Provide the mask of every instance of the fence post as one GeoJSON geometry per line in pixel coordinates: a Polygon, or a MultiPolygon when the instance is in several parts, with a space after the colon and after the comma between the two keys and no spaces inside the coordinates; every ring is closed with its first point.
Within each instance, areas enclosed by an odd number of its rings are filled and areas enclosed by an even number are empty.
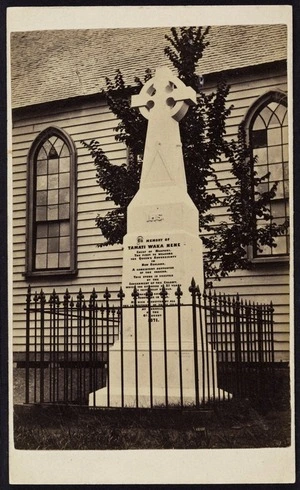
{"type": "Polygon", "coordinates": [[[164,285],[163,285],[161,290],[160,295],[162,299],[163,317],[163,326],[164,348],[164,361],[165,383],[165,393],[166,407],[168,407],[168,378],[167,357],[167,340],[166,319],[166,298],[168,293],[167,292],[164,285]]]}
{"type": "Polygon", "coordinates": [[[177,308],[178,330],[178,338],[179,360],[179,373],[180,393],[180,397],[181,407],[183,407],[183,386],[182,365],[182,356],[181,335],[181,304],[180,299],[183,294],[179,285],[178,285],[176,290],[175,295],[177,298],[177,308]]]}
{"type": "Polygon", "coordinates": [[[260,398],[262,393],[264,389],[265,379],[262,379],[262,376],[265,376],[264,370],[263,367],[264,367],[263,362],[263,323],[262,306],[258,304],[257,305],[257,321],[258,343],[258,363],[259,361],[258,370],[258,393],[260,398]]]}
{"type": "Polygon", "coordinates": [[[263,334],[262,327],[263,329],[262,313],[262,309],[261,305],[257,305],[257,317],[258,337],[258,359],[260,364],[264,363],[263,362],[263,334]]]}
{"type": "Polygon", "coordinates": [[[69,345],[68,330],[68,310],[70,295],[68,291],[68,289],[66,289],[63,300],[64,322],[64,399],[65,403],[68,403],[68,390],[69,392],[68,385],[68,350],[69,345]]]}
{"type": "Polygon", "coordinates": [[[90,297],[89,304],[89,358],[90,356],[89,365],[90,369],[89,370],[89,392],[93,394],[93,401],[95,406],[95,395],[96,385],[95,381],[96,377],[95,375],[96,371],[96,360],[95,356],[96,352],[95,343],[95,327],[96,301],[97,295],[94,287],[90,297]]]}
{"type": "Polygon", "coordinates": [[[44,320],[45,308],[46,299],[43,290],[41,290],[40,295],[41,314],[40,315],[41,322],[40,345],[40,370],[41,368],[40,377],[40,402],[43,403],[44,401],[44,355],[45,351],[44,346],[44,332],[45,324],[44,320]]]}
{"type": "Polygon", "coordinates": [[[82,312],[84,296],[82,292],[81,287],[77,296],[76,308],[77,316],[77,400],[81,400],[82,394],[82,312]]]}
{"type": "Polygon", "coordinates": [[[34,401],[36,404],[37,400],[37,316],[38,308],[39,296],[37,292],[35,292],[34,295],[33,299],[34,305],[34,401]]]}
{"type": "Polygon", "coordinates": [[[274,345],[274,309],[272,301],[271,300],[270,307],[270,318],[271,336],[271,356],[272,368],[274,365],[275,358],[274,345]]]}
{"type": "Polygon", "coordinates": [[[123,342],[124,338],[123,337],[123,299],[125,295],[123,291],[121,286],[118,295],[120,306],[120,318],[119,316],[120,322],[119,332],[120,342],[120,346],[121,366],[121,406],[124,407],[124,361],[123,342]]]}
{"type": "Polygon", "coordinates": [[[151,329],[152,325],[151,306],[151,299],[153,295],[150,286],[148,286],[146,294],[148,305],[148,321],[149,343],[149,367],[150,389],[150,405],[152,409],[153,407],[153,393],[152,364],[152,333],[151,329]]]}
{"type": "Polygon", "coordinates": [[[106,287],[104,295],[105,302],[106,318],[106,330],[107,336],[106,341],[106,345],[107,353],[106,351],[107,371],[106,375],[107,383],[107,406],[110,407],[110,389],[109,368],[109,315],[110,311],[109,300],[111,296],[109,292],[107,287],[106,287]]]}
{"type": "Polygon", "coordinates": [[[136,408],[138,408],[138,347],[137,326],[137,298],[139,297],[139,293],[136,287],[137,286],[134,286],[132,294],[133,299],[134,319],[134,326],[135,346],[135,381],[136,401],[136,408]]]}
{"type": "Polygon", "coordinates": [[[198,357],[198,350],[197,331],[196,308],[196,296],[197,290],[194,278],[192,278],[191,285],[189,288],[192,298],[192,312],[193,332],[194,354],[194,363],[195,385],[195,390],[196,408],[200,407],[199,406],[199,380],[198,357]]]}
{"type": "Polygon", "coordinates": [[[197,287],[196,294],[197,294],[199,313],[200,338],[201,342],[201,355],[202,375],[202,400],[205,400],[205,358],[204,354],[205,350],[204,338],[203,329],[203,308],[201,298],[201,293],[199,287],[197,287]]]}
{"type": "Polygon", "coordinates": [[[241,357],[241,343],[240,320],[240,306],[239,295],[237,295],[237,299],[233,300],[234,324],[234,344],[235,354],[236,376],[236,383],[237,395],[240,396],[241,394],[241,375],[240,371],[241,357]]]}
{"type": "Polygon", "coordinates": [[[30,320],[31,292],[31,288],[29,284],[26,297],[26,348],[25,369],[25,403],[28,404],[29,402],[29,382],[30,370],[29,366],[30,358],[30,320]]]}

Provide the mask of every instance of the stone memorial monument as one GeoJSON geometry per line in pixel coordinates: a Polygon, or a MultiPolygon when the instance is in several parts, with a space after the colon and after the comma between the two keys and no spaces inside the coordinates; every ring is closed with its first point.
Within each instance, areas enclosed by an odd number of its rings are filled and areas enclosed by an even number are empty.
{"type": "MultiPolygon", "coordinates": [[[[134,286],[139,290],[139,302],[146,303],[146,292],[149,285],[153,293],[152,302],[161,302],[160,292],[163,284],[166,290],[168,304],[176,304],[175,292],[179,284],[183,294],[180,300],[184,303],[191,303],[189,288],[193,277],[202,292],[204,288],[202,243],[199,237],[199,221],[198,210],[188,195],[182,151],[179,122],[186,114],[190,105],[196,102],[196,92],[190,87],[186,87],[166,66],[156,69],[156,75],[146,83],[139,94],[132,97],[132,107],[137,107],[148,122],[142,172],[139,190],[129,205],[127,215],[127,233],[124,239],[124,249],[122,287],[125,294],[124,305],[132,305],[132,293],[134,286]]],[[[167,310],[167,330],[164,338],[162,324],[162,309],[152,309],[151,355],[152,371],[149,378],[149,346],[148,315],[146,307],[138,311],[138,331],[134,331],[133,312],[132,308],[124,309],[122,346],[123,366],[122,382],[123,388],[122,400],[125,406],[143,406],[164,405],[166,396],[166,383],[168,390],[168,403],[176,404],[180,401],[178,362],[179,351],[176,307],[167,310]]],[[[184,403],[193,403],[195,397],[192,334],[192,308],[182,308],[181,354],[183,367],[182,380],[184,403]]],[[[121,406],[120,339],[109,351],[109,406],[121,406]]],[[[107,387],[96,391],[96,405],[107,406],[107,387]]]]}

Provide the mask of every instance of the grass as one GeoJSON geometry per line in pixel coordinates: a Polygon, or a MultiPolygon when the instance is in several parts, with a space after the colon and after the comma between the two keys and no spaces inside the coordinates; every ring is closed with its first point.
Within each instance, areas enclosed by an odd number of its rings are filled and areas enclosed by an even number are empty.
{"type": "Polygon", "coordinates": [[[173,449],[231,448],[285,447],[290,444],[290,410],[286,404],[278,408],[262,409],[249,401],[231,400],[217,405],[208,410],[190,411],[169,410],[103,409],[90,409],[86,407],[38,406],[18,406],[15,410],[14,425],[15,445],[16,449],[73,449],[83,450],[108,449],[173,449]]]}
{"type": "Polygon", "coordinates": [[[16,449],[56,450],[135,449],[159,449],[244,448],[285,447],[290,445],[291,428],[290,423],[290,402],[288,369],[278,369],[269,381],[269,386],[265,386],[263,399],[242,400],[237,398],[209,405],[205,410],[181,410],[174,408],[168,410],[152,409],[89,409],[88,407],[55,405],[15,405],[14,420],[14,439],[16,449]]]}

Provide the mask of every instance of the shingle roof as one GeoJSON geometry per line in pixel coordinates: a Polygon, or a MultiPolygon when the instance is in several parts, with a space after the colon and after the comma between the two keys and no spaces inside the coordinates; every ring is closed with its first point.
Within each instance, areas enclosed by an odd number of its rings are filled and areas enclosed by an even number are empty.
{"type": "MultiPolygon", "coordinates": [[[[11,33],[11,63],[12,107],[20,107],[96,93],[105,86],[105,76],[113,77],[117,68],[121,69],[127,83],[133,83],[135,76],[143,77],[146,68],[153,68],[168,63],[163,51],[166,44],[165,35],[170,33],[170,28],[146,28],[122,29],[36,31],[11,33]]],[[[287,33],[285,25],[254,25],[250,26],[213,26],[207,38],[210,43],[206,49],[203,58],[199,64],[199,73],[205,74],[267,63],[287,59],[286,46],[287,33]]]]}

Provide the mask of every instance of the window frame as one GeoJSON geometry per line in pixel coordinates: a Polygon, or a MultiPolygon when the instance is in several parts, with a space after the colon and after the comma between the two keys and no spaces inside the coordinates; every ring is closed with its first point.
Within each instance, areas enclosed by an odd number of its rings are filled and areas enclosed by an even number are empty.
{"type": "MultiPolygon", "coordinates": [[[[246,133],[247,144],[251,144],[251,138],[250,134],[253,127],[254,122],[257,116],[261,111],[265,107],[271,102],[277,102],[282,104],[288,108],[288,104],[287,93],[280,89],[276,89],[267,92],[258,98],[253,104],[248,111],[246,116],[244,120],[244,125],[246,133]]],[[[247,246],[247,252],[248,258],[253,264],[266,263],[275,263],[288,262],[290,253],[282,254],[266,255],[256,256],[254,252],[255,248],[255,244],[247,246]]],[[[255,156],[255,148],[253,152],[255,156]]],[[[253,172],[254,168],[253,166],[252,170],[253,172]]],[[[289,199],[286,200],[289,202],[289,199]]]]}
{"type": "Polygon", "coordinates": [[[27,160],[27,195],[26,218],[26,261],[25,278],[31,277],[60,276],[76,275],[78,271],[77,268],[77,151],[73,141],[66,131],[61,128],[54,126],[50,126],[40,132],[33,142],[29,150],[27,160]],[[52,136],[61,138],[67,146],[70,154],[70,216],[69,220],[70,226],[70,267],[63,269],[51,269],[35,270],[34,266],[35,256],[34,236],[35,216],[36,172],[36,158],[41,147],[52,136]]]}

